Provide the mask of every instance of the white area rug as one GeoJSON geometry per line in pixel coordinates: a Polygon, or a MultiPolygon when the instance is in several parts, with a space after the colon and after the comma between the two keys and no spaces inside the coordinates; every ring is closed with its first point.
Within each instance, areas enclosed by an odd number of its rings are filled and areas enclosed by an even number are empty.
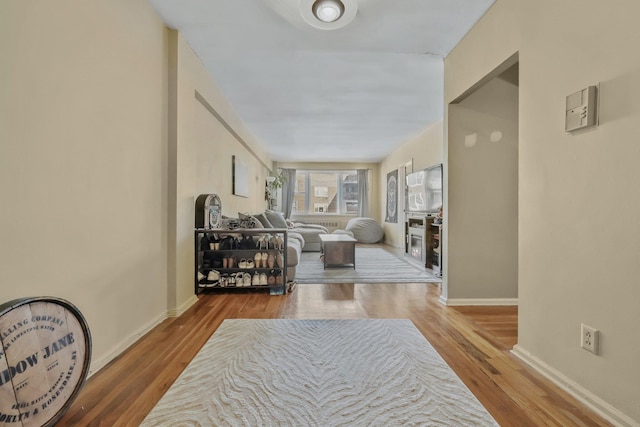
{"type": "Polygon", "coordinates": [[[360,320],[248,320],[225,320],[143,422],[142,426],[432,426],[498,426],[495,421],[409,320],[364,319],[360,320]]]}
{"type": "Polygon", "coordinates": [[[356,269],[347,267],[343,268],[332,268],[324,269],[323,263],[318,252],[303,252],[296,273],[296,283],[301,284],[350,283],[424,283],[431,282],[440,283],[441,279],[397,257],[381,248],[371,247],[361,247],[357,246],[355,254],[356,258],[356,269]]]}

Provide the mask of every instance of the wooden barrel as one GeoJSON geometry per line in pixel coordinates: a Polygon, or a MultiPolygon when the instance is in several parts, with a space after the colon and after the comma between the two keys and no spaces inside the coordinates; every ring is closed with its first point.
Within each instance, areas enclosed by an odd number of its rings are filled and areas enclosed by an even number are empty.
{"type": "Polygon", "coordinates": [[[85,319],[77,308],[67,301],[53,297],[38,297],[14,300],[0,305],[0,427],[11,426],[52,426],[64,414],[78,394],[88,375],[91,356],[91,338],[89,329],[85,319]]]}

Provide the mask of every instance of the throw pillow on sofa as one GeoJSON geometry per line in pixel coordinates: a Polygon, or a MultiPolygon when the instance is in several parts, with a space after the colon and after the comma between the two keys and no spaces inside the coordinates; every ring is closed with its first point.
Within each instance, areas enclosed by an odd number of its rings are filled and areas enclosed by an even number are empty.
{"type": "Polygon", "coordinates": [[[245,221],[249,221],[253,223],[253,227],[250,228],[265,228],[264,224],[259,219],[252,215],[238,212],[238,216],[240,220],[245,221]]]}
{"type": "Polygon", "coordinates": [[[288,228],[284,214],[281,212],[270,210],[265,210],[265,214],[268,220],[273,226],[275,228],[284,228],[284,229],[288,228]]]}
{"type": "Polygon", "coordinates": [[[261,228],[275,228],[274,226],[263,213],[260,213],[252,215],[254,217],[261,223],[263,227],[261,228]]]}

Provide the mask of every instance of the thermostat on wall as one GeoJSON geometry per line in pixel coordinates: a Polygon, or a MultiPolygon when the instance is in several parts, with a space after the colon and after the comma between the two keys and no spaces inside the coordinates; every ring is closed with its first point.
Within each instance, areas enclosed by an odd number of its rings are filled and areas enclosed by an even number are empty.
{"type": "Polygon", "coordinates": [[[569,132],[596,125],[597,123],[597,86],[589,86],[580,91],[574,93],[566,97],[566,112],[565,131],[569,132]]]}

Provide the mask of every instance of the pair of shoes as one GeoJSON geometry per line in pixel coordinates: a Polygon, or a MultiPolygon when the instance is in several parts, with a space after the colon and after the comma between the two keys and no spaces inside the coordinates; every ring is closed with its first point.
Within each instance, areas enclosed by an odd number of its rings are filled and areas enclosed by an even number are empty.
{"type": "Polygon", "coordinates": [[[271,269],[269,273],[268,280],[268,284],[271,285],[283,285],[284,283],[283,273],[282,270],[278,269],[271,269]]]}
{"type": "Polygon", "coordinates": [[[264,273],[260,273],[256,271],[253,276],[251,281],[251,285],[254,286],[264,286],[268,285],[268,279],[266,274],[264,273]]]}
{"type": "Polygon", "coordinates": [[[265,249],[264,250],[268,249],[268,246],[269,240],[268,236],[262,236],[258,238],[257,245],[257,249],[261,250],[265,249]]]}
{"type": "Polygon", "coordinates": [[[269,241],[269,248],[272,249],[278,249],[279,247],[278,237],[274,236],[272,236],[269,241]]]}
{"type": "Polygon", "coordinates": [[[255,260],[255,268],[267,268],[268,254],[265,252],[262,253],[256,253],[254,258],[255,260]]]}
{"type": "Polygon", "coordinates": [[[207,280],[211,282],[218,282],[220,279],[220,273],[216,270],[210,270],[207,276],[207,280]]]}
{"type": "Polygon", "coordinates": [[[231,256],[227,257],[224,257],[223,260],[222,268],[234,268],[236,261],[236,260],[235,256],[231,256]]]}
{"type": "Polygon", "coordinates": [[[245,286],[251,286],[251,275],[248,273],[246,273],[239,272],[235,274],[236,278],[236,287],[241,288],[245,286]]]}
{"type": "Polygon", "coordinates": [[[239,268],[244,269],[253,269],[254,267],[254,261],[255,260],[242,258],[239,263],[238,266],[239,268]]]}
{"type": "Polygon", "coordinates": [[[235,287],[236,285],[236,275],[234,274],[232,274],[228,277],[227,282],[227,286],[230,287],[235,287]]]}

